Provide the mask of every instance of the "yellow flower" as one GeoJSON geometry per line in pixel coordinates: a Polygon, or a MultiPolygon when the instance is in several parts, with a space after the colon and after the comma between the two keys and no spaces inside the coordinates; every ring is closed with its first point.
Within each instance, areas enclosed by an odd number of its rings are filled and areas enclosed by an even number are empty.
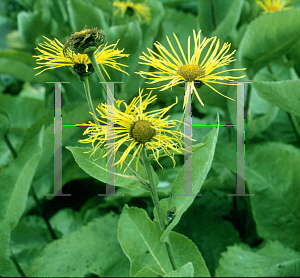
{"type": "Polygon", "coordinates": [[[111,112],[114,118],[114,130],[113,134],[108,134],[107,121],[99,120],[100,126],[91,122],[81,125],[90,125],[82,135],[89,135],[89,138],[78,141],[84,143],[93,143],[92,155],[103,145],[107,149],[107,140],[113,139],[115,141],[114,146],[114,150],[110,148],[103,158],[114,151],[117,152],[121,145],[126,145],[127,147],[119,160],[114,164],[120,166],[121,170],[124,162],[129,153],[133,151],[133,155],[124,172],[131,163],[135,157],[137,157],[136,168],[138,172],[138,163],[142,148],[151,149],[155,159],[162,168],[158,161],[159,155],[159,150],[161,150],[173,160],[173,164],[175,167],[174,152],[181,153],[178,149],[183,147],[184,144],[180,138],[184,135],[179,131],[172,130],[176,125],[176,120],[168,120],[169,116],[162,118],[169,109],[178,102],[165,108],[156,110],[149,112],[144,112],[149,104],[156,100],[156,96],[151,96],[151,92],[142,96],[143,90],[139,92],[139,96],[134,98],[128,106],[122,101],[117,101],[119,108],[122,102],[125,107],[125,113],[115,107],[105,104],[99,104],[96,109],[103,119],[107,119],[111,112]]]}
{"type": "Polygon", "coordinates": [[[255,1],[264,9],[265,13],[273,12],[278,11],[285,10],[293,8],[292,6],[288,7],[284,7],[291,1],[287,0],[265,0],[261,1],[255,1]]]}
{"type": "Polygon", "coordinates": [[[120,10],[121,14],[121,17],[125,17],[124,16],[126,12],[130,15],[131,15],[134,13],[140,22],[142,22],[144,18],[146,22],[149,25],[151,18],[150,8],[145,4],[147,1],[144,4],[140,3],[133,3],[129,0],[126,0],[126,2],[119,1],[115,1],[114,4],[114,5],[116,8],[115,13],[113,14],[117,14],[120,10]]]}
{"type": "MultiPolygon", "coordinates": [[[[87,54],[76,54],[67,48],[64,52],[63,45],[57,39],[51,40],[46,37],[43,37],[49,41],[41,43],[35,48],[42,53],[41,54],[33,57],[37,57],[37,64],[41,65],[33,69],[43,69],[35,75],[37,75],[47,70],[67,66],[74,67],[78,65],[85,65],[85,70],[87,73],[90,65],[91,68],[91,63],[89,59],[87,54]]],[[[106,75],[110,78],[107,72],[103,66],[107,66],[128,74],[119,67],[121,66],[128,66],[123,64],[116,62],[115,58],[116,59],[129,56],[129,54],[122,54],[123,50],[114,49],[118,43],[110,45],[105,44],[99,52],[100,47],[96,50],[95,56],[98,64],[100,64],[106,75]]]]}
{"type": "MultiPolygon", "coordinates": [[[[218,91],[209,84],[210,83],[233,85],[233,84],[224,83],[224,80],[238,79],[245,77],[245,75],[237,77],[230,76],[228,75],[222,76],[223,73],[238,70],[244,70],[246,69],[231,69],[214,72],[217,68],[227,65],[234,60],[233,56],[235,49],[232,53],[228,54],[230,46],[229,42],[224,44],[219,52],[218,51],[220,43],[219,39],[214,47],[217,37],[209,38],[204,38],[202,42],[200,42],[200,30],[196,36],[196,32],[193,29],[194,41],[194,52],[191,57],[190,44],[190,36],[188,39],[188,51],[187,58],[176,35],[173,33],[183,58],[183,63],[167,36],[167,40],[172,50],[173,54],[168,51],[165,47],[158,42],[154,43],[154,44],[158,51],[158,54],[148,48],[149,55],[143,52],[144,56],[140,56],[140,59],[146,62],[138,62],[141,64],[150,65],[159,71],[146,72],[142,71],[136,72],[145,78],[152,80],[150,83],[151,84],[163,81],[169,81],[169,83],[154,88],[163,88],[160,90],[165,90],[183,82],[188,82],[201,104],[204,105],[195,87],[195,83],[202,83],[208,86],[219,94],[227,98],[231,99],[218,91]],[[210,46],[205,56],[200,58],[203,50],[210,42],[210,46]]],[[[187,92],[185,95],[184,106],[188,98],[187,92]]]]}

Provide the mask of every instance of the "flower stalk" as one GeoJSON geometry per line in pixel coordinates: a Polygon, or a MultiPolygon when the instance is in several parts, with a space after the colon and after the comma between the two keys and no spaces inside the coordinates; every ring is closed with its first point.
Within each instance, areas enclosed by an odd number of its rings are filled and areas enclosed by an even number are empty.
{"type": "Polygon", "coordinates": [[[85,77],[82,77],[83,82],[86,96],[90,111],[91,111],[93,118],[95,123],[99,125],[99,123],[96,117],[95,116],[96,114],[93,106],[90,92],[89,85],[88,77],[87,76],[83,76],[85,77]]]}
{"type": "MultiPolygon", "coordinates": [[[[147,149],[143,148],[141,155],[149,180],[149,182],[150,190],[153,202],[156,209],[157,214],[161,231],[162,235],[166,228],[166,225],[164,219],[157,192],[154,180],[153,172],[151,168],[150,162],[147,156],[146,150],[147,149]]],[[[167,242],[165,242],[166,249],[171,263],[174,270],[177,270],[178,268],[174,255],[173,251],[169,237],[167,237],[167,242]]]]}
{"type": "MultiPolygon", "coordinates": [[[[107,103],[112,103],[114,102],[114,98],[112,93],[106,82],[106,81],[100,69],[95,56],[95,52],[90,52],[92,53],[87,53],[88,56],[93,66],[96,73],[104,88],[107,93],[107,103]]],[[[102,92],[104,100],[106,99],[106,97],[102,90],[102,92]]]]}

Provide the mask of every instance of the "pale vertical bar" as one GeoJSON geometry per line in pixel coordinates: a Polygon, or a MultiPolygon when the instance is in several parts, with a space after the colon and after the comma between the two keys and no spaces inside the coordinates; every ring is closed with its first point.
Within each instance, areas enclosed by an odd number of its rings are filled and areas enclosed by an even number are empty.
{"type": "Polygon", "coordinates": [[[71,194],[62,194],[62,117],[61,112],[62,102],[61,83],[70,83],[68,82],[54,82],[55,83],[54,87],[55,91],[54,98],[54,134],[54,194],[44,194],[47,196],[71,196],[71,194]]]}
{"type": "Polygon", "coordinates": [[[115,141],[114,134],[114,83],[109,82],[108,85],[110,92],[112,92],[112,99],[108,97],[107,98],[107,103],[108,107],[107,112],[107,149],[108,153],[107,158],[107,177],[106,194],[108,195],[115,194],[115,186],[114,188],[115,182],[114,166],[115,160],[114,155],[114,139],[115,141]]]}
{"type": "Polygon", "coordinates": [[[104,194],[98,194],[98,196],[106,196],[110,195],[119,196],[123,196],[123,194],[115,194],[115,165],[114,167],[115,161],[115,152],[114,145],[115,147],[114,128],[114,84],[117,83],[123,83],[121,82],[106,82],[108,90],[107,91],[107,176],[106,193],[104,194]]]}
{"type": "Polygon", "coordinates": [[[245,102],[245,83],[253,83],[246,80],[246,82],[237,82],[237,116],[236,120],[237,128],[237,161],[236,184],[236,194],[228,194],[228,196],[253,196],[253,194],[245,194],[245,139],[244,141],[245,135],[245,108],[244,110],[245,102]]]}
{"type": "Polygon", "coordinates": [[[184,130],[185,137],[184,138],[185,143],[184,154],[184,195],[188,196],[192,196],[192,150],[192,139],[191,141],[192,135],[192,117],[191,96],[192,91],[191,86],[190,82],[186,82],[185,85],[186,94],[188,95],[187,101],[185,109],[184,130]]]}

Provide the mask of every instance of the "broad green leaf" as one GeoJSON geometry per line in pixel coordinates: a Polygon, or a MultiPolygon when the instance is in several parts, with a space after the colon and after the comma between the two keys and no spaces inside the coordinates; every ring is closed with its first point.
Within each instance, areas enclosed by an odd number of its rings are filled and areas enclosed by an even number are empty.
{"type": "Polygon", "coordinates": [[[128,275],[129,267],[128,260],[124,255],[117,240],[117,218],[115,214],[111,213],[106,215],[91,222],[87,225],[72,233],[65,236],[61,239],[55,241],[47,245],[40,256],[35,261],[31,269],[25,275],[29,277],[42,277],[46,276],[57,277],[84,277],[87,273],[92,273],[101,277],[123,277],[128,275]]]}
{"type": "Polygon", "coordinates": [[[39,10],[35,10],[34,12],[29,12],[21,11],[18,15],[18,27],[21,37],[28,43],[32,45],[34,45],[36,41],[36,38],[41,34],[49,33],[49,32],[51,28],[51,17],[49,12],[48,9],[43,9],[39,10]]]}
{"type": "Polygon", "coordinates": [[[286,81],[270,82],[263,82],[257,81],[253,82],[253,86],[256,90],[259,95],[263,98],[278,106],[284,110],[290,113],[294,113],[295,115],[300,116],[300,109],[299,111],[300,103],[300,94],[299,96],[300,88],[300,80],[284,80],[286,81]]]}
{"type": "MultiPolygon", "coordinates": [[[[118,49],[124,49],[124,53],[128,54],[132,54],[136,52],[140,47],[141,45],[142,35],[142,31],[138,22],[139,21],[133,21],[128,24],[124,25],[112,26],[107,29],[105,33],[106,39],[110,44],[115,43],[119,40],[118,45],[117,44],[118,49]]],[[[127,70],[129,74],[133,74],[133,70],[132,68],[132,73],[130,68],[126,69],[127,70]]],[[[125,61],[129,63],[130,66],[130,61],[131,55],[128,60],[125,61]]]]}
{"type": "MultiPolygon", "coordinates": [[[[173,270],[167,254],[166,248],[164,243],[160,241],[161,232],[155,226],[143,209],[133,207],[129,208],[126,204],[119,219],[118,230],[118,239],[124,252],[129,259],[131,264],[130,271],[130,275],[134,276],[145,267],[150,266],[156,267],[166,274],[173,270]]],[[[206,277],[210,276],[203,259],[198,249],[193,242],[183,235],[171,231],[170,237],[175,259],[178,267],[181,267],[189,262],[193,263],[196,277],[206,277]]]]}
{"type": "Polygon", "coordinates": [[[266,130],[274,120],[276,117],[278,113],[278,107],[274,106],[273,106],[270,111],[263,115],[257,118],[253,119],[249,119],[247,124],[246,127],[246,133],[245,131],[246,140],[249,140],[256,136],[258,134],[266,130]]]}
{"type": "MultiPolygon", "coordinates": [[[[88,148],[70,147],[65,147],[70,150],[79,166],[86,172],[93,177],[105,183],[107,182],[107,175],[106,164],[107,159],[102,157],[106,152],[106,150],[100,149],[96,152],[94,157],[90,155],[92,148],[88,148]],[[95,158],[99,158],[96,161],[95,158]]],[[[134,176],[128,168],[124,173],[125,166],[123,164],[123,168],[115,167],[114,171],[115,175],[115,186],[122,187],[127,189],[132,190],[139,188],[144,188],[145,190],[149,190],[139,182],[138,178],[134,176]]],[[[148,179],[146,171],[142,164],[139,161],[138,168],[138,173],[144,180],[148,181],[148,179]]],[[[129,163],[133,155],[128,154],[127,159],[126,157],[125,162],[129,163]]],[[[135,170],[136,160],[136,156],[130,166],[135,170]]],[[[158,183],[158,178],[154,171],[156,187],[158,183]]]]}
{"type": "MultiPolygon", "coordinates": [[[[205,137],[203,143],[206,145],[191,154],[193,155],[188,158],[192,160],[191,178],[192,188],[192,194],[199,194],[202,185],[205,180],[212,163],[213,159],[218,136],[219,126],[215,126],[205,137]]],[[[184,173],[184,165],[179,172],[177,176],[172,185],[172,198],[166,198],[161,200],[160,202],[162,206],[164,215],[166,215],[167,211],[172,207],[175,206],[177,211],[176,215],[172,222],[166,229],[161,238],[162,241],[166,241],[168,235],[171,230],[176,226],[184,212],[188,209],[193,202],[196,196],[194,195],[191,196],[185,195],[184,173]],[[185,196],[176,196],[178,195],[183,195],[185,196]]],[[[215,123],[218,125],[219,123],[219,117],[218,115],[215,123]]]]}
{"type": "MultiPolygon", "coordinates": [[[[241,12],[244,4],[244,0],[233,0],[235,1],[231,1],[231,5],[229,10],[226,14],[225,18],[224,19],[217,27],[212,33],[212,36],[217,36],[217,38],[220,38],[227,39],[231,31],[234,30],[240,19],[241,12]]],[[[226,1],[221,1],[224,2],[226,1]]]]}
{"type": "Polygon", "coordinates": [[[34,70],[35,64],[35,59],[28,53],[23,51],[15,50],[0,50],[0,73],[4,74],[8,74],[17,78],[23,81],[37,82],[43,84],[47,82],[54,81],[53,76],[47,72],[46,72],[41,75],[35,76],[36,73],[38,73],[38,70],[34,70]]]}
{"type": "Polygon", "coordinates": [[[87,28],[98,27],[98,29],[105,29],[107,28],[107,24],[105,20],[105,16],[102,10],[88,3],[78,0],[68,0],[67,3],[70,22],[70,24],[74,32],[76,32],[82,30],[85,26],[89,27],[87,28]]]}
{"type": "Polygon", "coordinates": [[[164,273],[165,274],[160,268],[153,266],[150,265],[145,267],[141,270],[137,272],[137,274],[133,277],[163,277],[164,273]]]}
{"type": "MultiPolygon", "coordinates": [[[[202,143],[202,142],[198,144],[192,146],[192,152],[194,152],[201,148],[201,147],[205,146],[205,143],[202,143]]],[[[159,152],[159,156],[160,158],[168,155],[163,151],[165,150],[160,150],[159,152]]],[[[184,150],[184,148],[180,148],[177,150],[181,153],[176,153],[174,154],[179,154],[184,155],[185,148],[184,150]]],[[[149,155],[149,159],[151,160],[155,158],[154,157],[153,153],[149,155]]]]}
{"type": "MultiPolygon", "coordinates": [[[[18,224],[14,229],[11,234],[11,239],[10,246],[11,250],[17,259],[18,263],[21,265],[23,272],[26,272],[32,265],[36,257],[40,255],[42,251],[53,239],[52,239],[47,226],[44,220],[41,216],[33,215],[26,215],[21,218],[18,224]]],[[[57,231],[54,232],[58,235],[57,231]]]]}
{"type": "Polygon", "coordinates": [[[244,244],[235,245],[228,248],[227,252],[222,253],[222,257],[220,260],[220,265],[216,272],[216,277],[244,277],[245,275],[248,277],[299,277],[300,273],[300,253],[286,247],[277,241],[269,241],[257,250],[253,250],[248,246],[244,244]]]}
{"type": "Polygon", "coordinates": [[[180,268],[178,270],[172,271],[169,273],[163,276],[164,277],[194,277],[194,271],[193,264],[190,262],[184,265],[180,268]]]}
{"type": "Polygon", "coordinates": [[[300,225],[300,152],[295,146],[285,144],[269,142],[261,145],[246,147],[246,165],[245,174],[246,180],[250,193],[255,195],[250,198],[253,217],[256,223],[257,231],[259,236],[265,239],[279,240],[287,246],[300,250],[300,239],[299,235],[300,225]]]}
{"type": "Polygon", "coordinates": [[[44,102],[36,99],[25,97],[13,96],[9,94],[2,94],[0,97],[0,108],[6,112],[10,116],[11,120],[11,127],[23,127],[27,128],[31,126],[35,121],[45,113],[44,102]]]}
{"type": "Polygon", "coordinates": [[[74,211],[70,208],[66,208],[58,211],[55,215],[51,217],[49,222],[50,222],[52,228],[62,233],[62,235],[66,235],[78,229],[83,225],[80,213],[76,211],[74,211]]]}
{"type": "Polygon", "coordinates": [[[241,42],[239,50],[239,57],[243,66],[246,67],[250,78],[253,78],[254,73],[271,60],[280,57],[290,50],[299,40],[300,26],[300,9],[292,9],[284,11],[262,14],[249,24],[246,32],[241,42]]]}
{"type": "MultiPolygon", "coordinates": [[[[224,26],[222,28],[223,22],[225,22],[229,20],[227,18],[230,14],[230,10],[233,6],[233,1],[216,0],[212,1],[208,0],[199,0],[198,3],[198,20],[200,24],[200,26],[205,36],[211,36],[212,31],[213,32],[215,28],[219,27],[220,24],[222,29],[224,26]]],[[[234,7],[238,9],[239,10],[239,2],[238,4],[237,1],[234,2],[238,7],[234,7]]],[[[229,26],[231,25],[229,22],[229,26]]],[[[244,1],[239,1],[242,2],[244,1]]]]}
{"type": "Polygon", "coordinates": [[[39,134],[33,138],[30,142],[22,148],[18,154],[18,157],[6,168],[1,172],[0,177],[1,182],[0,187],[0,251],[1,249],[0,260],[5,263],[0,264],[0,273],[3,275],[10,273],[11,264],[8,260],[9,256],[10,256],[8,244],[9,244],[11,231],[15,228],[25,208],[29,190],[42,152],[42,142],[44,134],[44,128],[42,128],[39,134]]]}

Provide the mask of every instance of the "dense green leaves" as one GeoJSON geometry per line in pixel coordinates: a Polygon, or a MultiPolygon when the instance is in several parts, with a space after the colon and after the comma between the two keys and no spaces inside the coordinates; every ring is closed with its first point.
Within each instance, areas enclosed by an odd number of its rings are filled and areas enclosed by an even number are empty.
{"type": "Polygon", "coordinates": [[[0,271],[1,275],[7,275],[11,276],[15,272],[12,272],[11,262],[7,261],[10,255],[9,248],[10,234],[11,232],[17,224],[25,208],[27,197],[30,187],[33,178],[41,155],[42,147],[42,142],[44,134],[44,129],[43,127],[39,134],[33,138],[30,142],[23,147],[20,151],[17,158],[0,174],[0,179],[1,181],[0,188],[0,248],[2,251],[0,255],[0,260],[4,262],[4,263],[0,265],[0,271]]]}
{"type": "MultiPolygon", "coordinates": [[[[161,273],[168,274],[173,270],[167,254],[166,248],[164,243],[159,241],[161,233],[156,227],[146,214],[144,210],[138,208],[125,206],[121,215],[118,226],[118,238],[123,250],[129,259],[131,264],[130,271],[131,276],[135,276],[138,272],[138,275],[152,272],[153,276],[161,273]],[[144,268],[148,266],[152,266],[147,268],[147,272],[144,268]],[[135,246],[139,246],[138,250],[135,246]]],[[[170,238],[173,248],[175,259],[180,268],[189,262],[192,262],[194,269],[194,275],[197,277],[207,277],[209,274],[201,255],[194,243],[184,236],[174,232],[170,233],[170,238]]],[[[190,265],[183,268],[182,271],[187,271],[191,276],[192,269],[190,265]]]]}
{"type": "Polygon", "coordinates": [[[252,206],[253,217],[256,223],[258,233],[262,238],[275,240],[279,240],[287,246],[300,250],[300,240],[298,232],[300,228],[300,151],[296,148],[292,146],[280,143],[273,143],[269,143],[253,146],[246,148],[246,179],[250,193],[255,195],[250,198],[252,206]]]}
{"type": "MultiPolygon", "coordinates": [[[[129,0],[134,4],[141,4],[137,11],[132,5],[117,13],[116,1],[106,0],[20,0],[3,2],[0,20],[0,28],[3,33],[0,41],[0,276],[25,276],[88,277],[132,276],[141,277],[188,277],[229,276],[299,276],[300,184],[300,153],[299,149],[300,127],[299,67],[300,55],[300,0],[292,0],[286,4],[290,9],[266,14],[255,0],[129,0]],[[153,43],[158,41],[177,59],[194,55],[193,31],[201,33],[200,41],[216,36],[220,43],[217,49],[209,43],[204,47],[199,58],[199,66],[203,60],[217,63],[236,49],[235,61],[214,69],[213,74],[227,75],[226,70],[247,68],[247,79],[254,83],[245,86],[245,159],[246,193],[253,193],[253,197],[233,197],[227,195],[236,191],[236,126],[236,102],[219,95],[208,86],[198,86],[197,91],[205,106],[201,105],[194,96],[192,104],[193,138],[192,156],[185,161],[183,148],[180,155],[174,155],[176,168],[163,150],[159,149],[161,167],[156,163],[153,154],[149,156],[166,228],[162,234],[159,226],[157,214],[148,185],[149,180],[142,160],[138,162],[138,176],[135,172],[136,158],[131,163],[132,170],[116,167],[113,172],[117,196],[97,196],[104,192],[107,179],[105,149],[100,149],[91,157],[92,145],[79,143],[85,128],[75,126],[92,120],[83,86],[67,67],[49,70],[37,75],[35,55],[41,54],[35,48],[45,37],[63,42],[70,33],[82,30],[85,26],[102,29],[108,46],[118,42],[117,48],[129,57],[115,59],[129,75],[104,65],[114,85],[114,99],[129,104],[142,88],[146,94],[152,89],[158,100],[145,111],[152,112],[171,106],[178,97],[178,104],[173,106],[165,116],[179,121],[182,117],[182,105],[185,89],[182,85],[161,92],[155,87],[166,84],[172,76],[167,74],[165,82],[150,84],[137,71],[154,72],[155,68],[140,64],[140,57],[150,49],[159,54],[153,43]],[[45,82],[62,81],[62,174],[63,194],[71,193],[71,197],[44,196],[53,191],[54,158],[53,85],[45,82]],[[166,245],[170,241],[178,269],[174,270],[168,257],[166,245]],[[142,5],[150,10],[150,22],[144,19],[142,5]],[[231,44],[229,51],[223,55],[219,53],[225,42],[231,44]],[[47,220],[59,239],[52,239],[47,220]],[[31,186],[36,191],[37,201],[29,192],[31,186]],[[12,255],[18,263],[22,271],[13,262],[12,255]],[[218,114],[215,127],[210,127],[218,114]],[[181,49],[173,35],[177,36],[181,49]]],[[[95,73],[88,77],[94,107],[107,101],[102,97],[103,89],[95,73]]],[[[221,80],[211,76],[212,86],[219,92],[236,100],[237,87],[217,83],[221,80]]],[[[114,159],[119,159],[126,146],[121,146],[114,159]]],[[[233,72],[233,76],[244,75],[243,71],[233,72]]],[[[126,158],[127,164],[132,158],[132,152],[126,158]]],[[[178,72],[178,65],[171,69],[178,72]]],[[[121,0],[127,6],[128,0],[121,0]]]]}

